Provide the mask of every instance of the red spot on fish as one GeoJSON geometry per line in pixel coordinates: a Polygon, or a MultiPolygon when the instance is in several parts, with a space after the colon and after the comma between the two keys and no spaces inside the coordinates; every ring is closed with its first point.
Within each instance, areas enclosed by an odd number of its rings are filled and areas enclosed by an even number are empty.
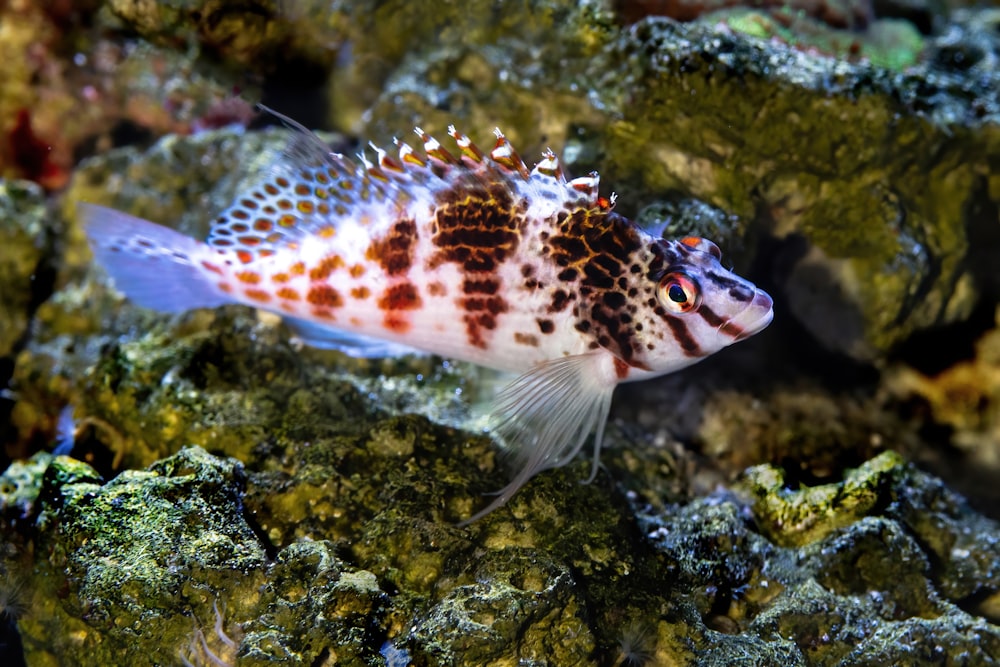
{"type": "Polygon", "coordinates": [[[237,250],[236,254],[238,258],[242,263],[247,264],[253,261],[253,255],[251,252],[244,250],[237,250]]]}
{"type": "Polygon", "coordinates": [[[314,317],[322,319],[333,320],[335,319],[333,312],[326,308],[314,308],[311,312],[314,317]]]}
{"type": "Polygon", "coordinates": [[[305,271],[305,265],[302,261],[294,263],[290,268],[289,271],[292,275],[297,276],[304,275],[305,271]]]}
{"type": "Polygon", "coordinates": [[[358,300],[362,300],[367,299],[370,295],[370,290],[364,286],[352,288],[350,293],[352,297],[358,300]]]}
{"type": "Polygon", "coordinates": [[[251,271],[244,271],[235,274],[237,279],[244,283],[251,284],[258,284],[261,279],[259,274],[255,272],[251,271]]]}
{"type": "Polygon", "coordinates": [[[226,293],[232,293],[232,286],[225,282],[220,282],[216,284],[220,290],[226,293]]]}
{"type": "Polygon", "coordinates": [[[390,331],[399,334],[405,334],[410,330],[411,326],[410,322],[395,312],[386,313],[383,323],[384,327],[390,331]]]}
{"type": "Polygon", "coordinates": [[[291,300],[296,301],[300,299],[300,295],[295,289],[284,287],[279,289],[276,293],[279,298],[287,300],[291,300]]]}
{"type": "Polygon", "coordinates": [[[350,275],[354,278],[360,278],[366,272],[366,268],[361,264],[354,264],[350,269],[350,275]]]}
{"type": "Polygon", "coordinates": [[[408,282],[393,285],[386,289],[378,302],[379,309],[390,311],[410,310],[420,308],[422,304],[420,296],[414,285],[408,282]]]}
{"type": "Polygon", "coordinates": [[[614,363],[616,374],[619,380],[623,380],[627,378],[629,374],[630,370],[629,364],[619,358],[615,357],[614,359],[614,363]]]}
{"type": "Polygon", "coordinates": [[[274,283],[279,284],[283,284],[288,282],[290,278],[287,273],[277,273],[272,276],[271,279],[274,283]]]}
{"type": "Polygon", "coordinates": [[[335,308],[343,305],[342,297],[336,289],[328,285],[321,284],[313,286],[309,291],[307,295],[307,300],[314,305],[335,308]]]}
{"type": "Polygon", "coordinates": [[[244,290],[246,297],[252,300],[265,303],[271,300],[271,294],[264,290],[253,288],[244,290]]]}
{"type": "Polygon", "coordinates": [[[333,225],[326,225],[317,230],[316,234],[321,238],[327,239],[331,238],[335,235],[336,229],[333,225]]]}
{"type": "Polygon", "coordinates": [[[223,275],[221,268],[214,264],[207,261],[202,261],[201,264],[205,269],[218,275],[223,275]]]}
{"type": "Polygon", "coordinates": [[[345,265],[344,260],[338,255],[330,255],[325,257],[313,268],[309,272],[310,279],[314,281],[324,280],[330,276],[334,270],[341,268],[345,265]]]}
{"type": "Polygon", "coordinates": [[[433,296],[442,297],[447,295],[447,289],[443,282],[435,281],[428,284],[427,289],[429,295],[433,296]]]}

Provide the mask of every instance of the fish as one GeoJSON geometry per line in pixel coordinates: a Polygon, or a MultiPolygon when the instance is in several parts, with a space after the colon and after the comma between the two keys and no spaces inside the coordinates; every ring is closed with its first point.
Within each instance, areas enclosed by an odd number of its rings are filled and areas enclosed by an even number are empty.
{"type": "Polygon", "coordinates": [[[135,305],[169,313],[241,303],[278,314],[304,343],[361,357],[382,357],[417,351],[465,361],[513,374],[515,378],[498,392],[492,404],[489,431],[511,454],[513,476],[492,502],[459,525],[468,525],[504,504],[537,473],[571,462],[592,435],[593,461],[589,482],[596,474],[612,396],[617,385],[675,372],[764,329],[773,318],[772,300],[766,292],[722,266],[719,246],[701,237],[659,238],[614,211],[615,196],[600,196],[598,173],[569,179],[555,153],[547,149],[531,170],[498,128],[492,150],[483,152],[465,135],[450,126],[451,150],[417,127],[422,152],[397,139],[393,154],[371,143],[353,159],[332,151],[317,135],[291,119],[272,111],[289,128],[290,138],[259,177],[213,220],[205,242],[113,209],[82,202],[78,207],[94,258],[135,305]]]}

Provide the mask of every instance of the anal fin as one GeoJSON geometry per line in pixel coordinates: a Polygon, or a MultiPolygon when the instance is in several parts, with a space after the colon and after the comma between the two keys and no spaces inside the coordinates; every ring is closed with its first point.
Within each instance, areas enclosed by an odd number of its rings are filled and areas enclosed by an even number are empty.
{"type": "Polygon", "coordinates": [[[352,333],[318,324],[302,319],[285,317],[284,322],[304,345],[321,349],[334,349],[355,358],[380,358],[407,355],[426,355],[422,351],[408,346],[352,333]]]}

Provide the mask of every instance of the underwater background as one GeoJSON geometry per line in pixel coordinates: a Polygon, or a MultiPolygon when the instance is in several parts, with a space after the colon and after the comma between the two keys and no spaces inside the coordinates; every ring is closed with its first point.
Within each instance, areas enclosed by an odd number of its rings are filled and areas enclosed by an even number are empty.
{"type": "Polygon", "coordinates": [[[0,5],[0,609],[0,662],[7,665],[993,665],[1000,661],[1000,7],[950,0],[629,1],[72,0],[4,0],[0,5]],[[596,480],[586,457],[533,478],[508,504],[465,528],[455,526],[508,480],[500,450],[470,419],[471,407],[493,391],[497,378],[479,368],[428,356],[362,360],[297,345],[281,322],[239,305],[169,316],[135,307],[93,266],[75,206],[82,201],[108,205],[198,236],[288,138],[288,130],[254,109],[258,101],[297,119],[347,155],[421,128],[442,138],[453,123],[483,146],[499,125],[530,166],[551,146],[572,176],[600,171],[603,194],[618,193],[616,210],[669,237],[703,236],[720,245],[727,261],[774,296],[775,322],[760,334],[680,373],[618,388],[596,480]]]}

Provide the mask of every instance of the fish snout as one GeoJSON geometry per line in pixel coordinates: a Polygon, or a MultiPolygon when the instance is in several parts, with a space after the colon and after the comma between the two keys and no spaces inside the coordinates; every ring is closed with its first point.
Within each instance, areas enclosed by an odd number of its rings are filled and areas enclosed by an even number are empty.
{"type": "Polygon", "coordinates": [[[753,336],[768,326],[773,318],[773,301],[767,293],[758,288],[754,288],[754,295],[750,303],[741,311],[725,323],[719,330],[732,336],[734,343],[753,336]]]}

